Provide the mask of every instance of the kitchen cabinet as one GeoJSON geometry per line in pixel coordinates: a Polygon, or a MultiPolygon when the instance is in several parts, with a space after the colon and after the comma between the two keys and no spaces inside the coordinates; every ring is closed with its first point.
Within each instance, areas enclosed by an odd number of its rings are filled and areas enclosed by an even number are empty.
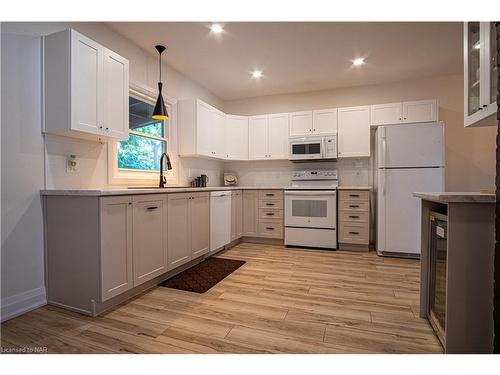
{"type": "Polygon", "coordinates": [[[496,44],[497,36],[495,22],[465,22],[463,35],[464,51],[464,126],[496,126],[496,116],[497,106],[496,102],[498,75],[496,44]]]}
{"type": "Polygon", "coordinates": [[[338,130],[338,112],[336,108],[330,109],[317,110],[313,111],[313,124],[312,131],[313,135],[318,136],[337,134],[338,130]]]}
{"type": "Polygon", "coordinates": [[[178,137],[179,143],[179,152],[180,156],[201,156],[221,159],[225,159],[226,155],[225,144],[225,114],[217,109],[198,99],[187,99],[179,101],[178,109],[179,119],[178,137]]]}
{"type": "Polygon", "coordinates": [[[248,160],[249,155],[248,150],[249,146],[248,137],[249,139],[248,128],[248,117],[244,116],[227,115],[225,125],[225,135],[226,155],[226,159],[231,160],[248,160]]]}
{"type": "Polygon", "coordinates": [[[234,241],[242,237],[243,233],[243,198],[241,190],[233,190],[231,198],[231,241],[234,241]]]}
{"type": "Polygon", "coordinates": [[[174,233],[175,235],[168,236],[168,260],[169,270],[177,267],[208,252],[209,248],[209,193],[176,193],[174,194],[168,194],[168,227],[169,233],[174,233]]]}
{"type": "Polygon", "coordinates": [[[134,275],[134,286],[139,285],[160,275],[167,271],[167,200],[165,195],[137,195],[133,197],[133,253],[134,275]]]}
{"type": "Polygon", "coordinates": [[[358,106],[360,107],[338,108],[338,158],[353,157],[370,157],[370,106],[358,106]]]}
{"type": "Polygon", "coordinates": [[[289,120],[287,112],[282,114],[277,114],[257,116],[253,116],[249,117],[249,160],[288,159],[288,132],[289,120]]]}
{"type": "Polygon", "coordinates": [[[132,198],[129,196],[119,196],[115,197],[106,197],[101,199],[100,210],[100,261],[101,267],[100,272],[101,296],[101,300],[105,301],[130,289],[134,286],[133,264],[132,223],[132,198]]]}
{"type": "Polygon", "coordinates": [[[259,195],[258,190],[244,190],[243,193],[243,236],[256,237],[259,231],[258,225],[259,199],[259,195]]]}
{"type": "Polygon", "coordinates": [[[299,112],[294,112],[290,113],[290,124],[289,137],[295,137],[308,136],[312,134],[313,130],[313,111],[301,111],[299,112]]]}
{"type": "Polygon", "coordinates": [[[369,219],[370,215],[369,208],[369,190],[340,190],[339,195],[339,249],[346,250],[354,250],[369,251],[369,232],[370,224],[369,219]]]}
{"type": "Polygon", "coordinates": [[[66,30],[44,37],[44,132],[52,134],[95,140],[100,140],[110,138],[119,140],[128,138],[128,118],[129,64],[128,60],[74,30],[66,30]]]}
{"type": "Polygon", "coordinates": [[[399,103],[391,103],[374,105],[370,106],[370,118],[372,126],[386,125],[406,123],[434,122],[438,120],[437,111],[438,113],[438,105],[437,100],[422,100],[418,101],[411,101],[399,103]]]}

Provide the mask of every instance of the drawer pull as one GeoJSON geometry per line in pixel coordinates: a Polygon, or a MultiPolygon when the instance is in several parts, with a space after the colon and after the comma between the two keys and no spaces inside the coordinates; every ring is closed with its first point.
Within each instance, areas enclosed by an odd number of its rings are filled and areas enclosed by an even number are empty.
{"type": "Polygon", "coordinates": [[[356,219],[360,217],[357,215],[349,215],[349,218],[356,219]]]}
{"type": "Polygon", "coordinates": [[[276,204],[272,203],[266,203],[266,206],[273,206],[276,204]]]}
{"type": "Polygon", "coordinates": [[[275,230],[275,228],[273,227],[266,227],[266,230],[275,230]]]}
{"type": "Polygon", "coordinates": [[[153,210],[158,209],[158,206],[150,206],[152,207],[147,207],[147,210],[153,210]]]}
{"type": "Polygon", "coordinates": [[[350,231],[349,234],[355,235],[359,235],[359,232],[354,231],[350,231]]]}
{"type": "Polygon", "coordinates": [[[273,193],[266,193],[266,196],[273,197],[276,195],[273,193]]]}
{"type": "Polygon", "coordinates": [[[267,216],[273,216],[276,214],[272,213],[266,213],[267,216]]]}
{"type": "Polygon", "coordinates": [[[357,205],[349,205],[350,208],[358,208],[361,206],[357,205]]]}
{"type": "Polygon", "coordinates": [[[361,195],[357,194],[349,194],[349,197],[358,197],[361,195]]]}

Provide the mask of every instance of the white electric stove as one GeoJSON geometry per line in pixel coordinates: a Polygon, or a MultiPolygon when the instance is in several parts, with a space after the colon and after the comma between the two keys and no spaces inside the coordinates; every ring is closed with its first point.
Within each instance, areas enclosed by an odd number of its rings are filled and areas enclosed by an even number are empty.
{"type": "Polygon", "coordinates": [[[337,249],[337,197],[338,175],[336,170],[304,170],[293,172],[291,186],[285,189],[285,245],[290,246],[312,247],[330,249],[337,249]]]}

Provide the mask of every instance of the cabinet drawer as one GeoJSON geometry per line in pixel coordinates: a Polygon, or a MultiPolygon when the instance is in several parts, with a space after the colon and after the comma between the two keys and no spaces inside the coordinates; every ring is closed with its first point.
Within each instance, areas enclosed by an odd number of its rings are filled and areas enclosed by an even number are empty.
{"type": "Polygon", "coordinates": [[[340,210],[345,211],[367,212],[368,212],[369,206],[369,202],[367,201],[340,201],[340,210]]]}
{"type": "Polygon", "coordinates": [[[368,212],[353,212],[345,211],[341,213],[340,220],[342,222],[353,222],[368,223],[368,212]]]}
{"type": "Polygon", "coordinates": [[[260,200],[259,201],[259,208],[266,208],[283,209],[283,200],[276,200],[262,199],[260,200]]]}
{"type": "Polygon", "coordinates": [[[273,199],[283,199],[283,191],[281,190],[260,190],[259,193],[259,199],[264,199],[268,200],[273,199]]]}
{"type": "Polygon", "coordinates": [[[259,237],[279,238],[279,239],[283,238],[283,225],[281,220],[260,220],[259,223],[259,237]]]}
{"type": "Polygon", "coordinates": [[[340,190],[342,191],[339,191],[339,200],[343,201],[350,200],[361,200],[368,201],[369,199],[369,191],[348,190],[344,191],[340,190]]]}
{"type": "Polygon", "coordinates": [[[341,223],[339,233],[339,243],[362,244],[369,244],[369,234],[368,225],[366,224],[345,223],[341,223]]]}
{"type": "Polygon", "coordinates": [[[282,219],[283,217],[283,210],[279,209],[267,208],[260,208],[259,211],[259,218],[262,219],[282,219]]]}

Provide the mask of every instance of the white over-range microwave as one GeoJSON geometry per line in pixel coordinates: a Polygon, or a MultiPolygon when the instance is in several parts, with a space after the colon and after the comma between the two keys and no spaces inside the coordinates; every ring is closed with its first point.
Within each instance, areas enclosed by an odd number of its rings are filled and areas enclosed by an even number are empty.
{"type": "Polygon", "coordinates": [[[337,148],[337,135],[330,135],[332,136],[297,138],[289,138],[289,160],[296,161],[302,160],[325,159],[337,159],[338,155],[337,148]]]}

